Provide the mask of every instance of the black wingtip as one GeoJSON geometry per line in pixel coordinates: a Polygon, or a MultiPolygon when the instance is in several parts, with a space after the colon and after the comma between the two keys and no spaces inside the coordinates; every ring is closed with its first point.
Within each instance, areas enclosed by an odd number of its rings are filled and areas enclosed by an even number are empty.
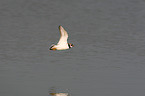
{"type": "Polygon", "coordinates": [[[60,24],[59,26],[59,30],[63,29],[63,28],[60,24]]]}
{"type": "Polygon", "coordinates": [[[59,28],[63,26],[59,25],[59,28]]]}
{"type": "Polygon", "coordinates": [[[58,29],[59,27],[59,31],[61,26],[62,25],[59,25],[58,29]]]}

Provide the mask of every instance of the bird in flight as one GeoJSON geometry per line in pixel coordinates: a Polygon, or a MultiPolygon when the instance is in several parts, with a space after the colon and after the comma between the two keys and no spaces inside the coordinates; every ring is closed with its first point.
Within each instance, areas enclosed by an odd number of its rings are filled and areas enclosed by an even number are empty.
{"type": "Polygon", "coordinates": [[[69,49],[73,47],[74,47],[74,45],[70,43],[67,42],[68,36],[68,34],[65,29],[61,26],[59,26],[60,35],[61,35],[59,40],[57,44],[58,45],[54,45],[54,43],[50,48],[50,50],[64,50],[69,49]]]}

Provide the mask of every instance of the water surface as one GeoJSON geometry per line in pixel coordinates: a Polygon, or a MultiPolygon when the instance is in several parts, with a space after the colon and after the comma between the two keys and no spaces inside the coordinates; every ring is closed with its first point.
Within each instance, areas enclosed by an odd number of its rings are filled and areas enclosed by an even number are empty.
{"type": "Polygon", "coordinates": [[[54,87],[66,92],[66,89],[73,96],[88,96],[92,95],[99,96],[145,96],[145,58],[145,2],[142,0],[111,0],[107,1],[103,0],[76,0],[72,1],[64,0],[63,1],[57,0],[8,0],[2,0],[0,3],[0,86],[0,96],[48,96],[49,88],[54,87]],[[60,51],[52,51],[48,50],[52,43],[56,43],[60,35],[58,29],[58,25],[62,25],[68,32],[69,36],[69,42],[74,44],[76,46],[70,50],[60,51]]]}

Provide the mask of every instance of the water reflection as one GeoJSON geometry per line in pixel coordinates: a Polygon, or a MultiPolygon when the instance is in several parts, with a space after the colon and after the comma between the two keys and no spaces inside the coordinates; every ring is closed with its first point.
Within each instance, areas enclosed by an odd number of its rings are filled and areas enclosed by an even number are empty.
{"type": "Polygon", "coordinates": [[[57,93],[57,88],[55,87],[51,87],[49,91],[49,95],[52,96],[69,96],[69,93],[65,92],[67,90],[59,91],[57,93]]]}

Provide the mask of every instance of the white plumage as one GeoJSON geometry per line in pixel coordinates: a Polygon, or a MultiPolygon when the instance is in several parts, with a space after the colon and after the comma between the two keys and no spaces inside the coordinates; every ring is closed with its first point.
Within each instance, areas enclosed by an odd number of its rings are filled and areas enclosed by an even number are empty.
{"type": "Polygon", "coordinates": [[[51,46],[50,50],[63,50],[68,49],[74,46],[73,44],[67,42],[68,36],[68,34],[65,29],[61,26],[59,26],[60,35],[61,35],[59,40],[57,44],[58,45],[55,45],[51,46]]]}

